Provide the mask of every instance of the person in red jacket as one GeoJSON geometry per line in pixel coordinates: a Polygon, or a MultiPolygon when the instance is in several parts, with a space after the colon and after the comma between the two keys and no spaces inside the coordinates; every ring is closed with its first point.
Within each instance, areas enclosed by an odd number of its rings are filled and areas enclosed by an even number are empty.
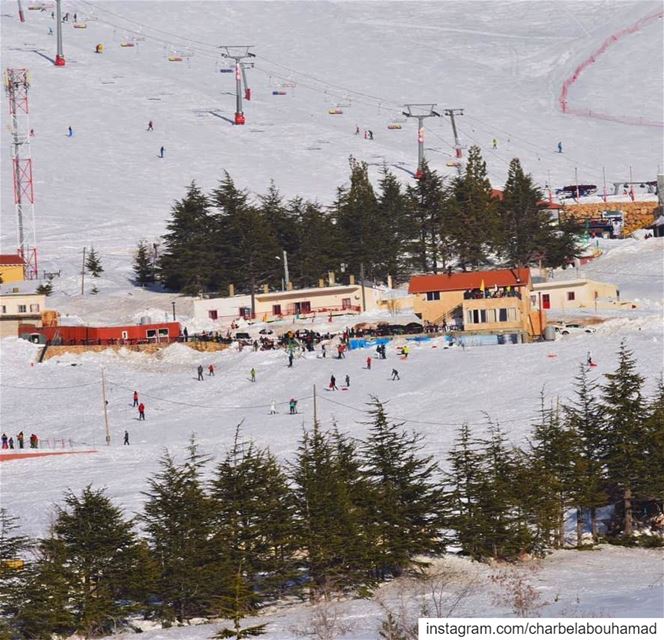
{"type": "Polygon", "coordinates": [[[141,420],[145,420],[145,407],[143,403],[140,403],[138,406],[139,418],[137,419],[141,420]]]}
{"type": "Polygon", "coordinates": [[[133,405],[134,407],[138,406],[139,402],[138,396],[138,392],[134,390],[133,395],[133,405]]]}
{"type": "Polygon", "coordinates": [[[372,358],[369,356],[366,361],[366,367],[369,371],[371,368],[372,358]]]}

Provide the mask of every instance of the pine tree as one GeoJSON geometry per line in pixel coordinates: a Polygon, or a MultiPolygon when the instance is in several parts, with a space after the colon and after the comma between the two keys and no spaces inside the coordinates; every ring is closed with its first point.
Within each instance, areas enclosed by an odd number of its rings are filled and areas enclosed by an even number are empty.
{"type": "Polygon", "coordinates": [[[664,500],[664,376],[659,377],[656,392],[648,407],[648,413],[645,425],[646,433],[646,445],[644,449],[644,457],[647,461],[643,485],[643,490],[646,495],[650,496],[661,504],[664,500]]]}
{"type": "Polygon", "coordinates": [[[608,498],[603,489],[605,481],[602,462],[605,448],[606,437],[602,409],[595,397],[597,384],[589,380],[587,367],[581,364],[579,373],[575,378],[576,397],[573,401],[563,407],[566,428],[573,432],[577,439],[574,466],[574,500],[577,512],[577,546],[582,544],[583,509],[589,509],[593,541],[598,541],[598,530],[596,512],[597,508],[606,503],[608,498]]]}
{"type": "Polygon", "coordinates": [[[68,604],[73,614],[76,629],[87,637],[113,631],[137,607],[127,601],[127,579],[136,569],[136,542],[131,522],[124,520],[120,511],[101,490],[97,491],[88,486],[79,497],[70,492],[65,495],[65,508],[58,507],[52,538],[44,543],[44,550],[58,549],[51,556],[59,556],[67,576],[68,604]]]}
{"type": "Polygon", "coordinates": [[[451,233],[459,262],[464,270],[469,267],[476,268],[487,262],[488,253],[494,244],[497,236],[496,202],[492,195],[492,189],[487,174],[486,164],[482,157],[479,147],[473,145],[469,150],[464,174],[456,178],[452,184],[452,217],[453,227],[451,233]]]}
{"type": "Polygon", "coordinates": [[[293,527],[293,502],[286,478],[274,457],[269,452],[257,450],[252,443],[241,442],[238,428],[233,446],[219,465],[211,485],[210,495],[213,501],[214,515],[214,533],[212,542],[218,554],[234,567],[242,566],[243,577],[252,595],[245,603],[248,610],[255,610],[265,597],[277,597],[283,593],[286,583],[295,576],[295,543],[293,527]]]}
{"type": "Polygon", "coordinates": [[[147,245],[145,241],[141,240],[138,244],[134,258],[133,270],[135,275],[135,279],[136,283],[142,286],[155,282],[155,267],[147,245]]]}
{"type": "Polygon", "coordinates": [[[47,296],[51,295],[53,291],[53,284],[51,280],[40,284],[36,289],[36,293],[41,294],[47,296]]]}
{"type": "Polygon", "coordinates": [[[440,487],[434,479],[438,469],[431,456],[423,456],[421,452],[424,447],[418,434],[401,431],[401,425],[390,423],[383,406],[377,398],[372,397],[369,413],[371,417],[370,430],[362,449],[365,476],[371,488],[365,499],[365,508],[371,519],[373,546],[372,553],[374,565],[381,578],[388,574],[399,576],[405,569],[421,564],[413,558],[419,555],[438,553],[444,549],[441,531],[441,517],[442,495],[440,487]]]}
{"type": "Polygon", "coordinates": [[[369,566],[365,559],[366,550],[360,543],[361,520],[351,497],[349,488],[339,474],[340,469],[334,445],[329,434],[322,432],[316,422],[312,430],[303,434],[292,470],[296,506],[298,543],[304,555],[309,581],[309,593],[312,600],[335,591],[341,591],[366,584],[369,578],[369,566]]]}
{"type": "Polygon", "coordinates": [[[378,223],[374,231],[376,238],[376,275],[385,281],[388,275],[392,276],[394,282],[399,284],[405,276],[404,246],[410,238],[410,231],[406,216],[408,204],[406,196],[402,191],[401,186],[395,175],[384,166],[382,170],[377,206],[378,223]]]}
{"type": "Polygon", "coordinates": [[[26,552],[32,545],[30,539],[25,536],[16,533],[19,527],[17,517],[10,515],[6,509],[0,507],[0,638],[12,638],[11,621],[16,615],[21,606],[21,591],[26,579],[26,552]]]}
{"type": "Polygon", "coordinates": [[[88,252],[85,265],[86,269],[94,278],[98,278],[104,270],[101,264],[100,258],[95,251],[93,246],[91,247],[89,252],[88,252]]]}
{"type": "Polygon", "coordinates": [[[604,461],[607,467],[609,482],[618,488],[622,493],[624,518],[623,533],[626,538],[633,536],[633,524],[632,501],[644,488],[648,462],[643,452],[647,439],[646,421],[647,415],[647,407],[642,395],[643,377],[636,372],[636,363],[631,352],[623,340],[618,351],[618,366],[614,373],[605,374],[607,381],[602,387],[607,439],[607,446],[604,461]]]}
{"type": "Polygon", "coordinates": [[[211,501],[205,492],[201,473],[207,460],[198,453],[193,437],[188,449],[188,456],[183,464],[177,465],[171,456],[166,453],[160,460],[160,471],[148,481],[149,491],[145,493],[147,499],[142,517],[150,547],[159,565],[158,591],[161,602],[158,612],[162,620],[183,622],[197,616],[205,616],[212,612],[210,603],[214,595],[224,592],[228,574],[224,569],[223,560],[216,559],[211,548],[210,540],[213,532],[212,517],[213,513],[211,501]]]}
{"type": "Polygon", "coordinates": [[[204,290],[216,291],[225,276],[217,257],[216,238],[214,232],[214,226],[208,199],[196,184],[192,181],[184,198],[173,205],[171,219],[167,224],[167,233],[162,237],[164,246],[158,262],[158,271],[161,282],[169,289],[192,294],[197,294],[204,290]]]}

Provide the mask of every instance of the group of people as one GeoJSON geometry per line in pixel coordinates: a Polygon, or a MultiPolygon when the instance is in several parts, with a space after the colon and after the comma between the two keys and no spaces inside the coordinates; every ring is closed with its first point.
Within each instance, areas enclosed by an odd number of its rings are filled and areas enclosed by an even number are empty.
{"type": "Polygon", "coordinates": [[[486,288],[482,289],[479,288],[464,290],[464,299],[500,298],[507,297],[514,297],[521,298],[519,291],[508,285],[507,287],[499,287],[495,286],[489,289],[486,288]]]}
{"type": "Polygon", "coordinates": [[[139,396],[136,390],[133,393],[133,407],[136,407],[138,411],[138,420],[145,420],[145,407],[144,403],[139,401],[139,396]]]}
{"type": "MultiPolygon", "coordinates": [[[[13,436],[9,436],[5,433],[2,434],[1,439],[1,445],[2,449],[24,449],[24,434],[22,430],[17,436],[15,441],[13,436]]],[[[30,436],[29,440],[30,448],[34,449],[39,448],[39,439],[37,435],[33,433],[30,436]]]]}
{"type": "MultiPolygon", "coordinates": [[[[364,139],[373,140],[374,138],[373,131],[368,129],[367,129],[365,130],[364,131],[364,139]]],[[[360,135],[361,131],[359,125],[356,125],[355,131],[355,135],[360,135]]]]}

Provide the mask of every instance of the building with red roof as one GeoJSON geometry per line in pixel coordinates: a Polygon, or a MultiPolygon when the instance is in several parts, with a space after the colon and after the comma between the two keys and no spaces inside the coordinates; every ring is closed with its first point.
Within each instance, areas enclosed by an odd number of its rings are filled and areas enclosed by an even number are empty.
{"type": "Polygon", "coordinates": [[[0,276],[2,283],[8,284],[14,282],[20,282],[24,280],[25,263],[22,257],[17,254],[0,254],[0,276]]]}

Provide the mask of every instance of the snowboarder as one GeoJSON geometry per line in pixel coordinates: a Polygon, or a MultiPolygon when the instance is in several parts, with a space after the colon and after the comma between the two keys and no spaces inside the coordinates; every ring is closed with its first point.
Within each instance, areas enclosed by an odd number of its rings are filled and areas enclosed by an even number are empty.
{"type": "Polygon", "coordinates": [[[269,413],[270,415],[274,415],[277,414],[276,404],[276,400],[272,400],[270,407],[269,413]]]}
{"type": "Polygon", "coordinates": [[[24,447],[24,435],[22,431],[18,434],[17,438],[19,449],[23,449],[24,447]]]}
{"type": "Polygon", "coordinates": [[[390,378],[394,381],[395,380],[400,380],[399,374],[397,370],[393,368],[392,371],[392,378],[390,378]]]}
{"type": "Polygon", "coordinates": [[[123,445],[129,445],[129,434],[127,430],[124,431],[124,436],[123,445]]]}
{"type": "Polygon", "coordinates": [[[557,148],[557,152],[560,153],[564,152],[563,151],[562,146],[562,142],[558,142],[557,148]]]}
{"type": "Polygon", "coordinates": [[[203,367],[200,363],[197,369],[198,376],[197,380],[199,381],[203,381],[204,380],[203,375],[203,367]]]}
{"type": "Polygon", "coordinates": [[[8,447],[8,438],[6,434],[4,432],[2,435],[2,449],[7,449],[8,447]]]}
{"type": "Polygon", "coordinates": [[[371,369],[371,365],[372,361],[371,357],[369,356],[366,361],[366,367],[369,371],[371,369]]]}
{"type": "Polygon", "coordinates": [[[346,388],[349,388],[350,386],[350,376],[347,374],[345,377],[345,384],[346,388]]]}
{"type": "Polygon", "coordinates": [[[215,375],[214,366],[211,362],[208,367],[208,376],[213,376],[215,375]]]}
{"type": "Polygon", "coordinates": [[[139,402],[139,398],[138,393],[139,392],[135,391],[133,393],[133,407],[134,407],[138,406],[139,402]]]}
{"type": "Polygon", "coordinates": [[[329,389],[332,390],[338,390],[338,388],[336,385],[336,379],[334,375],[331,375],[329,386],[329,389]]]}
{"type": "Polygon", "coordinates": [[[164,158],[164,155],[165,149],[162,145],[160,148],[159,158],[164,158]]]}
{"type": "Polygon", "coordinates": [[[145,421],[145,407],[143,403],[140,403],[138,407],[139,417],[138,419],[141,420],[145,421]]]}
{"type": "Polygon", "coordinates": [[[253,367],[250,371],[250,376],[251,382],[256,382],[256,372],[254,368],[253,367]]]}
{"type": "Polygon", "coordinates": [[[149,132],[154,130],[153,128],[153,124],[152,120],[149,120],[147,127],[147,131],[149,132]]]}
{"type": "Polygon", "coordinates": [[[297,404],[297,400],[291,398],[289,402],[289,412],[292,416],[293,415],[297,413],[297,408],[296,410],[297,404]]]}
{"type": "Polygon", "coordinates": [[[69,126],[68,129],[67,137],[73,137],[73,131],[71,126],[69,126]]]}

